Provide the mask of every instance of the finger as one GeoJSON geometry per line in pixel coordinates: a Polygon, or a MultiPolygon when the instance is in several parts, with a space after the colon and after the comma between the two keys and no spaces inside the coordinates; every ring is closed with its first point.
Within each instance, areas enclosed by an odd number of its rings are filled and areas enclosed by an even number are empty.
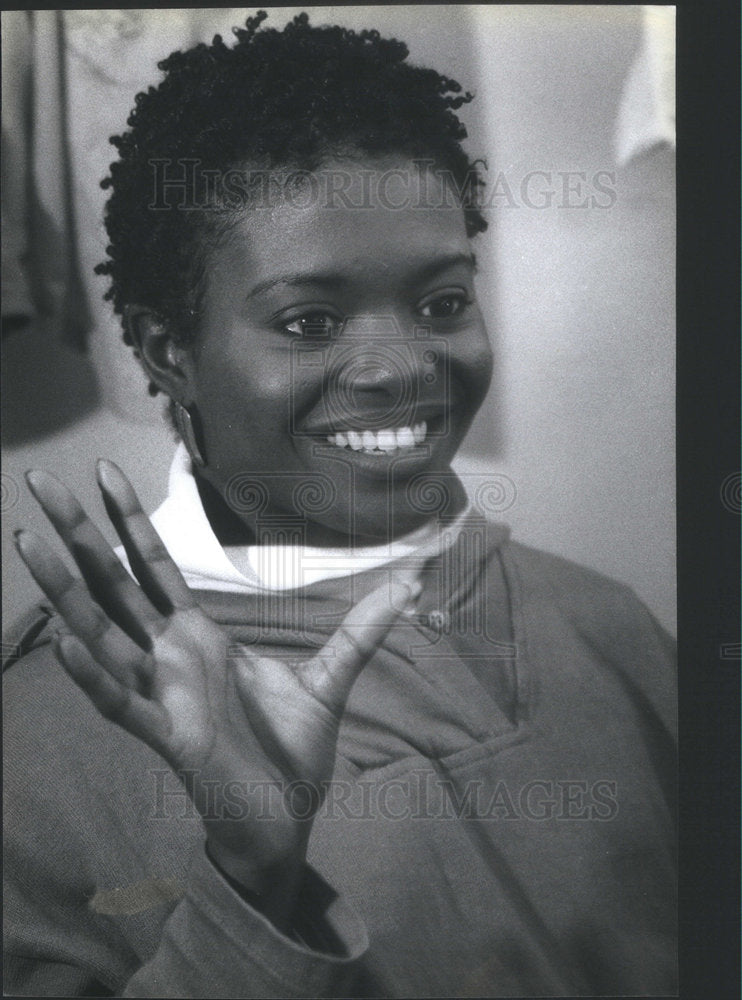
{"type": "Polygon", "coordinates": [[[145,649],[151,649],[151,636],[158,634],[166,624],[142,590],[133,580],[106,540],[87,515],[73,494],[59,480],[45,472],[33,470],[25,474],[29,487],[80,569],[91,595],[109,617],[145,649]]]}
{"type": "Polygon", "coordinates": [[[377,650],[403,611],[419,596],[421,585],[414,571],[403,571],[366,596],[353,607],[331,638],[317,655],[301,666],[302,680],[323,703],[335,711],[342,709],[352,686],[360,672],[377,650]]]}
{"type": "Polygon", "coordinates": [[[75,636],[57,634],[53,640],[53,648],[60,662],[72,679],[87,696],[102,716],[123,727],[129,732],[153,746],[159,744],[166,726],[162,710],[152,702],[147,700],[113,677],[96,662],[82,643],[75,636]]]}
{"type": "Polygon", "coordinates": [[[145,689],[152,676],[152,660],[128,635],[111,621],[91,597],[82,581],[73,577],[63,562],[42,539],[27,530],[16,533],[16,544],[20,555],[34,578],[64,620],[69,629],[84,643],[94,658],[116,679],[135,689],[145,689]]]}
{"type": "Polygon", "coordinates": [[[142,508],[135,491],[122,471],[112,462],[100,459],[97,464],[97,476],[107,510],[122,541],[133,571],[153,605],[164,615],[170,614],[174,609],[181,610],[190,609],[196,606],[196,602],[183,577],[142,508]]]}

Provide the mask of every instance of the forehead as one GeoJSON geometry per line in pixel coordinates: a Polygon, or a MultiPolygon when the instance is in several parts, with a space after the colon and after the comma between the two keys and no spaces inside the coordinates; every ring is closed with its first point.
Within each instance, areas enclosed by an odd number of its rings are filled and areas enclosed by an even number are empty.
{"type": "Polygon", "coordinates": [[[368,274],[395,272],[409,261],[469,252],[464,215],[453,179],[447,172],[419,166],[408,160],[389,160],[361,163],[345,160],[329,161],[315,171],[287,171],[274,175],[268,193],[235,216],[214,254],[214,262],[230,271],[235,268],[255,282],[269,280],[277,272],[332,269],[368,274]]]}

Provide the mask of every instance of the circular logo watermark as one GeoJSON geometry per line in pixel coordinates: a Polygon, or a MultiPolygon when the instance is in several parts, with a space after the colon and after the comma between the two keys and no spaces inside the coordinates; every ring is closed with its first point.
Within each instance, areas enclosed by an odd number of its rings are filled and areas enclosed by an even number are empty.
{"type": "Polygon", "coordinates": [[[407,488],[407,495],[410,505],[413,509],[423,513],[445,512],[451,505],[453,498],[451,477],[438,477],[434,478],[424,475],[411,480],[407,488]]]}
{"type": "Polygon", "coordinates": [[[473,501],[475,506],[484,514],[496,514],[504,512],[514,505],[517,495],[517,490],[512,480],[506,474],[496,474],[492,478],[477,486],[474,492],[473,501]]]}
{"type": "Polygon", "coordinates": [[[20,497],[20,490],[14,478],[9,475],[4,473],[0,473],[0,511],[4,513],[13,508],[17,503],[20,497]]]}
{"type": "Polygon", "coordinates": [[[721,485],[720,494],[722,504],[729,512],[737,514],[742,513],[742,473],[736,472],[725,477],[721,485]]]}
{"type": "Polygon", "coordinates": [[[237,513],[249,514],[259,512],[265,509],[269,500],[269,492],[266,486],[249,473],[238,473],[229,480],[226,487],[226,499],[230,507],[237,513]]]}
{"type": "Polygon", "coordinates": [[[337,491],[331,479],[325,476],[313,476],[298,484],[293,488],[292,499],[296,510],[300,513],[310,515],[324,512],[331,508],[337,497],[337,491]]]}

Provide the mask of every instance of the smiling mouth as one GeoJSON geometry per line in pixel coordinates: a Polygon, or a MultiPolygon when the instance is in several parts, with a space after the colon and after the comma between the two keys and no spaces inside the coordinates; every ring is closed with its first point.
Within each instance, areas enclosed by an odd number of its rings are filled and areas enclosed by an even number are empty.
{"type": "Polygon", "coordinates": [[[410,426],[381,429],[377,431],[367,430],[349,430],[329,435],[325,438],[328,443],[342,449],[351,450],[367,454],[386,455],[409,451],[425,443],[428,432],[427,420],[410,426]]]}

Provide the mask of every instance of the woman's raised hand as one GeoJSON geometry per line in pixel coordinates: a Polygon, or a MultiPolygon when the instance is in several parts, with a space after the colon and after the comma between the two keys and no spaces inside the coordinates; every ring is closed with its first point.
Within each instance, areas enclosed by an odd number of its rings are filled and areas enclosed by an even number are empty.
{"type": "Polygon", "coordinates": [[[204,821],[210,852],[224,870],[249,890],[265,891],[265,876],[278,870],[297,873],[302,864],[311,822],[333,771],[340,718],[353,683],[419,586],[410,573],[398,577],[357,603],[328,642],[314,657],[293,666],[231,643],[227,630],[202,611],[141,507],[132,486],[115,464],[100,460],[97,471],[106,509],[124,545],[137,584],[69,490],[49,474],[31,471],[27,477],[30,488],[77,563],[84,580],[75,579],[44,539],[24,530],[17,535],[18,549],[30,571],[69,629],[55,638],[55,651],[63,666],[102,714],[157,751],[181,777],[204,821]],[[306,789],[307,797],[301,808],[279,808],[267,821],[256,800],[269,787],[284,791],[295,782],[291,795],[306,789]],[[240,788],[242,809],[235,809],[234,791],[240,788]],[[247,789],[255,789],[251,804],[247,789]]]}

